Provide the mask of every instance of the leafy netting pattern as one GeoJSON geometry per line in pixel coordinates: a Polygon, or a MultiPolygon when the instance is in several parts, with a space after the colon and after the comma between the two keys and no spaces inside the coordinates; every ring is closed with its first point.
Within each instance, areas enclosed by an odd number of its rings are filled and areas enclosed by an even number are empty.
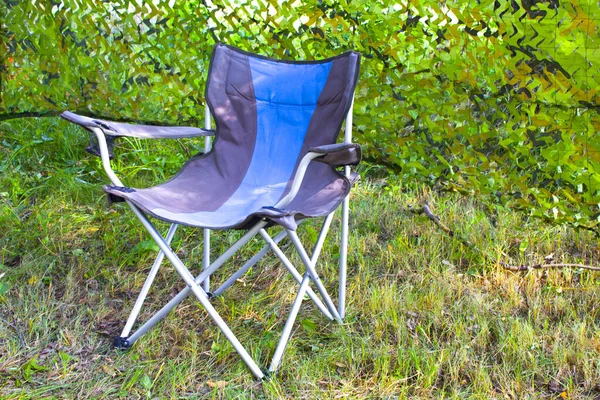
{"type": "Polygon", "coordinates": [[[179,1],[171,0],[100,2],[95,0],[49,1],[0,0],[0,120],[22,116],[52,116],[66,110],[117,120],[173,124],[199,124],[203,117],[204,88],[210,54],[214,43],[222,42],[265,55],[289,59],[311,59],[331,56],[351,48],[364,54],[355,110],[356,135],[370,158],[392,165],[406,178],[478,196],[489,204],[500,203],[549,220],[597,229],[600,212],[600,6],[597,0],[447,1],[324,1],[179,1]]]}

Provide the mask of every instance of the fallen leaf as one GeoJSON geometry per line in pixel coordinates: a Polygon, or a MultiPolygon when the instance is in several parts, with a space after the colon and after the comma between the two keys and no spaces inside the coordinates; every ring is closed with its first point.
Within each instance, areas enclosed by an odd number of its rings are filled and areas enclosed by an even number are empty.
{"type": "Polygon", "coordinates": [[[104,372],[112,377],[114,377],[116,374],[116,369],[113,367],[105,364],[101,366],[104,372]]]}
{"type": "Polygon", "coordinates": [[[208,386],[212,388],[217,388],[222,389],[229,384],[228,383],[228,382],[220,380],[221,381],[215,381],[209,380],[206,382],[207,386],[208,386]]]}
{"type": "Polygon", "coordinates": [[[49,353],[57,349],[58,348],[58,344],[56,342],[52,342],[46,347],[41,350],[39,354],[40,355],[40,359],[44,359],[49,353]]]}
{"type": "Polygon", "coordinates": [[[559,384],[555,380],[551,380],[548,384],[548,388],[551,392],[555,393],[559,393],[562,392],[562,389],[559,384]]]}

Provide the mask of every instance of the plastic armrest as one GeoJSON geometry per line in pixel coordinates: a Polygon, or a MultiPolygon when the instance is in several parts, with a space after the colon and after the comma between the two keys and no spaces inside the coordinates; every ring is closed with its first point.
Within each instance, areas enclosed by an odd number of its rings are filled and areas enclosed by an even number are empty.
{"type": "Polygon", "coordinates": [[[338,144],[325,145],[311,148],[307,151],[317,155],[314,159],[314,161],[325,163],[333,167],[336,167],[352,165],[357,165],[360,163],[362,156],[361,146],[357,144],[347,143],[336,143],[338,144]]]}

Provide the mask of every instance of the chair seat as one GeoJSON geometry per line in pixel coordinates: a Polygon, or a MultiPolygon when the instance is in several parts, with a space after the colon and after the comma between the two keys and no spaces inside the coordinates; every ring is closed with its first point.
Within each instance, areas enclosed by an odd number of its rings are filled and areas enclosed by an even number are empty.
{"type": "Polygon", "coordinates": [[[325,216],[337,207],[349,191],[354,182],[323,164],[315,163],[308,168],[305,178],[296,198],[284,209],[273,208],[289,189],[289,181],[263,186],[248,185],[242,182],[235,188],[231,187],[231,179],[221,175],[208,173],[198,174],[198,170],[217,170],[212,156],[190,160],[173,179],[156,186],[142,189],[104,185],[104,191],[113,197],[130,201],[152,216],[161,220],[184,225],[213,229],[242,229],[257,218],[266,218],[276,224],[292,229],[296,228],[297,222],[303,218],[325,216]]]}

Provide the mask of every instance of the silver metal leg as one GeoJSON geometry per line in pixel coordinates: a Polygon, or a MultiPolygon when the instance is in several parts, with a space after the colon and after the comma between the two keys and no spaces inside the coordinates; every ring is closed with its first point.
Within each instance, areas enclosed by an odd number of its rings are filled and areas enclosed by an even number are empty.
{"type": "MultiPolygon", "coordinates": [[[[217,289],[212,293],[215,296],[219,296],[242,276],[252,267],[262,259],[271,248],[268,244],[249,260],[217,289]]],[[[278,243],[287,236],[287,232],[283,231],[273,238],[274,243],[278,243]]]]}
{"type": "Polygon", "coordinates": [[[340,249],[339,272],[339,281],[338,304],[338,310],[341,318],[343,319],[345,315],[346,282],[347,278],[347,254],[348,246],[349,212],[349,196],[346,196],[343,202],[342,211],[342,221],[341,238],[340,249]]]}
{"type": "Polygon", "coordinates": [[[269,372],[275,372],[278,367],[290,337],[292,329],[304,297],[309,289],[310,275],[306,272],[301,282],[299,290],[293,303],[287,320],[280,339],[269,368],[269,372]]]}
{"type": "MultiPolygon", "coordinates": [[[[195,282],[199,284],[202,282],[230,258],[245,244],[255,236],[257,232],[265,226],[267,222],[259,222],[245,234],[225,252],[213,262],[209,268],[203,270],[202,273],[195,278],[195,282]]],[[[167,316],[172,309],[173,309],[191,293],[191,289],[188,287],[184,289],[170,301],[128,338],[129,345],[131,345],[148,331],[153,328],[156,324],[167,316]]]]}
{"type": "MultiPolygon", "coordinates": [[[[204,229],[204,237],[203,242],[204,246],[203,251],[203,266],[206,270],[210,265],[210,229],[204,229]]],[[[210,109],[207,103],[205,105],[205,114],[204,129],[209,130],[211,129],[211,122],[212,124],[210,109]]],[[[204,152],[207,153],[211,150],[211,136],[205,136],[204,143],[204,152]]],[[[207,277],[203,283],[203,287],[206,292],[210,292],[210,277],[207,277]]]]}
{"type": "Polygon", "coordinates": [[[162,237],[143,213],[132,203],[128,202],[134,212],[168,259],[214,321],[219,328],[235,349],[254,375],[259,379],[265,377],[263,373],[246,350],[237,339],[225,322],[214,308],[208,299],[206,292],[197,284],[193,276],[176,255],[165,242],[162,237]]]}
{"type": "MultiPolygon", "coordinates": [[[[273,241],[267,233],[262,229],[259,233],[271,247],[274,252],[288,270],[294,279],[299,283],[301,283],[302,277],[300,274],[287,257],[281,250],[273,241]]],[[[328,319],[332,320],[334,319],[332,315],[327,308],[309,287],[308,294],[309,296],[314,303],[319,309],[328,319]]]]}
{"type": "MultiPolygon", "coordinates": [[[[127,321],[125,326],[122,331],[121,336],[124,338],[128,336],[135,322],[151,286],[164,258],[164,253],[160,250],[154,262],[138,297],[127,321]]],[[[171,225],[165,238],[165,242],[170,245],[178,226],[177,224],[171,224],[171,225]]]]}
{"type": "MultiPolygon", "coordinates": [[[[341,318],[343,319],[345,315],[346,282],[347,262],[348,232],[349,210],[349,195],[347,195],[343,201],[342,214],[342,226],[340,250],[339,275],[338,309],[341,318]]],[[[346,117],[344,135],[344,143],[352,143],[353,108],[354,102],[354,96],[353,96],[350,108],[346,117]]],[[[347,178],[351,178],[351,170],[350,166],[344,166],[344,173],[347,178]]]]}
{"type": "MultiPolygon", "coordinates": [[[[209,268],[210,264],[210,229],[204,229],[203,247],[203,268],[205,269],[209,268]]],[[[210,276],[205,279],[203,283],[203,287],[206,292],[210,292],[210,276]]]]}
{"type": "MultiPolygon", "coordinates": [[[[288,318],[285,325],[269,368],[269,372],[275,372],[279,365],[285,349],[291,335],[291,332],[304,297],[308,292],[312,292],[309,286],[310,280],[310,275],[308,270],[304,275],[300,283],[300,287],[290,311],[288,318]]],[[[324,222],[318,239],[313,251],[310,262],[315,265],[321,252],[324,241],[326,237],[333,218],[333,212],[327,216],[324,222]]]]}
{"type": "Polygon", "coordinates": [[[332,212],[326,217],[324,221],[318,238],[312,253],[311,260],[314,265],[318,259],[322,250],[323,245],[327,235],[333,219],[334,213],[332,212]]]}
{"type": "Polygon", "coordinates": [[[188,297],[191,292],[191,288],[187,287],[181,291],[172,299],[139,328],[130,336],[127,338],[129,345],[133,345],[138,339],[151,329],[159,322],[163,319],[180,303],[186,298],[188,297]]]}
{"type": "Polygon", "coordinates": [[[289,236],[297,250],[306,268],[317,288],[323,300],[327,306],[329,310],[336,320],[341,323],[342,321],[337,310],[332,301],[321,281],[314,267],[314,264],[308,256],[297,235],[295,231],[287,230],[289,236]]]}

